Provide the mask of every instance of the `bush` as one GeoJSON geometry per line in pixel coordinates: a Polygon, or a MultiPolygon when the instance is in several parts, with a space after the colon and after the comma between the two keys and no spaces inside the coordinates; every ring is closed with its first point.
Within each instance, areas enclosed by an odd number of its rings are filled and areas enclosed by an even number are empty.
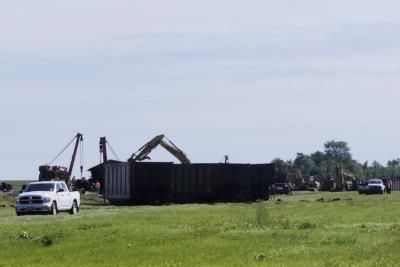
{"type": "Polygon", "coordinates": [[[40,243],[44,246],[50,246],[54,243],[53,242],[52,238],[48,236],[45,236],[41,238],[40,243]]]}
{"type": "Polygon", "coordinates": [[[308,222],[303,222],[305,223],[301,223],[298,227],[298,229],[302,230],[315,229],[316,227],[316,225],[308,222]]]}

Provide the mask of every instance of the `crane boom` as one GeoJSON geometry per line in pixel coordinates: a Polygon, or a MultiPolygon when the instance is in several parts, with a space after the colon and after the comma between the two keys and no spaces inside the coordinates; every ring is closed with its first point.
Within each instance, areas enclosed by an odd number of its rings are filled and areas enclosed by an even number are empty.
{"type": "Polygon", "coordinates": [[[70,164],[68,171],[68,177],[71,177],[72,172],[76,156],[79,143],[83,141],[83,135],[81,133],[77,133],[77,135],[75,137],[76,139],[73,153],[70,164]]]}
{"type": "Polygon", "coordinates": [[[99,147],[101,155],[102,153],[103,158],[103,162],[106,162],[108,160],[107,155],[107,145],[106,147],[107,142],[106,137],[101,137],[99,143],[99,147]]]}

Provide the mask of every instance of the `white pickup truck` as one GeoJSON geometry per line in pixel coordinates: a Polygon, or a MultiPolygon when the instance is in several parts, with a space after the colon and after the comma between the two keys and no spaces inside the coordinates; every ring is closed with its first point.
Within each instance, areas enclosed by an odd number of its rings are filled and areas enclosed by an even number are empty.
{"type": "Polygon", "coordinates": [[[80,206],[80,196],[79,192],[71,192],[63,181],[46,181],[44,182],[35,182],[31,183],[26,187],[25,191],[18,195],[16,199],[16,212],[17,216],[25,214],[36,213],[49,213],[55,216],[60,211],[68,211],[72,214],[76,214],[79,210],[80,206]]]}
{"type": "Polygon", "coordinates": [[[380,179],[370,179],[368,183],[368,193],[378,193],[382,194],[386,192],[386,189],[384,184],[382,180],[380,179]]]}

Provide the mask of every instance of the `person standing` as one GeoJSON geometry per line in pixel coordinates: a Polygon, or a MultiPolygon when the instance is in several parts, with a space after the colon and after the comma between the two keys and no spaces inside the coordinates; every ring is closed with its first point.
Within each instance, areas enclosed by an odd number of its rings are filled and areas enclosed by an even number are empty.
{"type": "Polygon", "coordinates": [[[292,194],[293,190],[293,186],[292,183],[288,183],[288,194],[292,195],[293,193],[292,194]]]}
{"type": "Polygon", "coordinates": [[[388,177],[386,184],[387,182],[387,186],[386,190],[387,194],[391,194],[392,188],[392,180],[389,178],[388,177]]]}
{"type": "Polygon", "coordinates": [[[101,187],[100,181],[98,180],[96,180],[95,184],[95,188],[98,195],[100,195],[101,187]]]}

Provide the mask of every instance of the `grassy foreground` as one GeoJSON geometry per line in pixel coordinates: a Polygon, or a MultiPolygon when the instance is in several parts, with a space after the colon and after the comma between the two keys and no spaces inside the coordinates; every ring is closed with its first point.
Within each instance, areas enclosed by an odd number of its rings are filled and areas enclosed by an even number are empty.
{"type": "Polygon", "coordinates": [[[54,216],[28,216],[16,217],[10,201],[11,195],[0,195],[0,267],[7,266],[319,266],[398,266],[397,252],[400,248],[400,193],[395,192],[390,195],[359,195],[353,191],[348,193],[312,193],[278,197],[274,200],[248,204],[221,204],[209,205],[203,204],[156,206],[118,207],[105,205],[94,195],[84,197],[84,203],[79,214],[75,216],[64,213],[54,216]]]}

